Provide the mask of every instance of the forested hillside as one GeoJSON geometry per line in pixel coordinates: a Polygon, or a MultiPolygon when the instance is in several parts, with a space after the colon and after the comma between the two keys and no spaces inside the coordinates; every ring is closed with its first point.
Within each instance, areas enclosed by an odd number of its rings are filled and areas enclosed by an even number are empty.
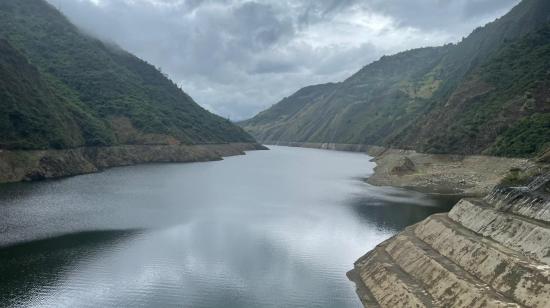
{"type": "Polygon", "coordinates": [[[307,97],[306,103],[301,90],[241,125],[258,139],[265,142],[319,142],[369,144],[411,149],[431,153],[488,154],[504,156],[534,156],[550,146],[550,1],[541,0],[524,0],[508,14],[485,26],[477,29],[460,43],[431,48],[416,49],[385,57],[365,67],[343,82],[329,86],[321,86],[315,96],[307,97]]]}
{"type": "Polygon", "coordinates": [[[0,149],[25,149],[66,148],[82,146],[101,146],[119,144],[149,144],[253,142],[252,138],[240,128],[226,120],[203,109],[176,85],[153,66],[115,46],[106,44],[80,31],[54,8],[43,0],[1,0],[0,5],[0,116],[0,149]]]}

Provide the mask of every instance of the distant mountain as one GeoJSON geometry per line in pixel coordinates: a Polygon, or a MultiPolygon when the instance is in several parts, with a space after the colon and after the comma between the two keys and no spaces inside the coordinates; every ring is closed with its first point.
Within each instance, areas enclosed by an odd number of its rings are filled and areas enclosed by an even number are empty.
{"type": "Polygon", "coordinates": [[[155,67],[115,46],[108,45],[81,32],[53,7],[43,0],[1,0],[0,8],[0,149],[28,149],[69,148],[83,146],[98,146],[122,144],[193,144],[239,142],[254,142],[252,137],[230,122],[203,109],[155,67]]]}
{"type": "Polygon", "coordinates": [[[524,0],[506,15],[478,29],[459,43],[433,48],[416,49],[385,57],[365,67],[342,83],[309,87],[299,91],[251,119],[239,124],[259,140],[267,143],[284,142],[319,142],[369,144],[411,149],[431,153],[486,154],[506,156],[531,156],[550,146],[550,48],[550,0],[524,0]]]}

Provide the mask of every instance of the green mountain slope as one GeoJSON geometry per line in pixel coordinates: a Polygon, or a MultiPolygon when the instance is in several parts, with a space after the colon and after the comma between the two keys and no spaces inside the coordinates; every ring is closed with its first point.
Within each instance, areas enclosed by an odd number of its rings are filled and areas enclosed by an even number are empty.
{"type": "Polygon", "coordinates": [[[263,140],[290,140],[290,138],[304,134],[311,134],[317,130],[319,122],[311,121],[300,121],[300,116],[304,114],[309,110],[313,112],[319,111],[318,107],[316,103],[328,98],[327,95],[331,93],[339,84],[322,84],[303,88],[291,96],[274,105],[270,108],[260,113],[255,117],[246,122],[248,126],[256,128],[254,132],[257,133],[257,137],[263,140]],[[296,124],[296,125],[284,127],[289,124],[296,124]]]}
{"type": "Polygon", "coordinates": [[[81,32],[56,10],[43,0],[2,0],[0,4],[0,99],[0,148],[15,149],[64,148],[88,145],[147,144],[253,142],[252,138],[240,128],[220,117],[210,113],[199,106],[186,94],[154,67],[117,47],[108,45],[81,32]]]}
{"type": "Polygon", "coordinates": [[[278,105],[290,106],[299,96],[300,91],[250,120],[240,123],[245,129],[263,142],[322,142],[372,144],[415,149],[423,152],[472,154],[481,153],[510,156],[532,156],[550,144],[550,123],[547,115],[550,110],[549,76],[550,66],[550,38],[548,34],[550,18],[550,2],[543,0],[524,0],[508,14],[485,26],[477,29],[460,43],[440,47],[411,50],[392,56],[386,56],[362,69],[348,79],[319,93],[306,104],[296,103],[290,116],[281,116],[286,110],[278,105]]]}

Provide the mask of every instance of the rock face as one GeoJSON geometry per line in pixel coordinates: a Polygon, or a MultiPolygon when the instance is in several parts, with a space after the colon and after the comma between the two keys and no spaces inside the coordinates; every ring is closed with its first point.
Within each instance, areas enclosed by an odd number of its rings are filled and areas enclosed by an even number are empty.
{"type": "Polygon", "coordinates": [[[402,175],[413,173],[417,171],[416,167],[414,163],[409,157],[405,156],[401,158],[396,166],[392,168],[391,173],[395,175],[401,176],[402,175]]]}
{"type": "Polygon", "coordinates": [[[250,150],[261,150],[267,148],[255,143],[231,143],[229,144],[190,145],[131,145],[104,147],[87,147],[63,150],[13,151],[0,150],[0,183],[37,180],[49,178],[53,178],[94,172],[111,167],[124,166],[143,163],[164,162],[193,162],[219,160],[227,156],[241,155],[250,150]]]}
{"type": "Polygon", "coordinates": [[[550,307],[550,196],[548,192],[550,173],[538,178],[527,187],[496,189],[484,199],[463,199],[447,214],[436,214],[400,233],[379,245],[356,262],[353,270],[347,276],[356,283],[357,291],[365,307],[550,307]]]}

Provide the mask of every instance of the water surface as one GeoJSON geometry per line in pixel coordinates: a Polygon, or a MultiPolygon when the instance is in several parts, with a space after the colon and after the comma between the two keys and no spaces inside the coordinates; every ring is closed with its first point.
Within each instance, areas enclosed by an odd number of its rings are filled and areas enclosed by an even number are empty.
{"type": "Polygon", "coordinates": [[[437,197],[399,189],[374,187],[363,182],[375,166],[365,154],[294,148],[272,147],[272,151],[258,151],[216,162],[185,164],[154,164],[111,169],[100,173],[42,182],[0,185],[0,305],[17,307],[361,307],[353,286],[344,276],[357,258],[399,230],[436,212],[447,211],[457,199],[437,197]]]}

